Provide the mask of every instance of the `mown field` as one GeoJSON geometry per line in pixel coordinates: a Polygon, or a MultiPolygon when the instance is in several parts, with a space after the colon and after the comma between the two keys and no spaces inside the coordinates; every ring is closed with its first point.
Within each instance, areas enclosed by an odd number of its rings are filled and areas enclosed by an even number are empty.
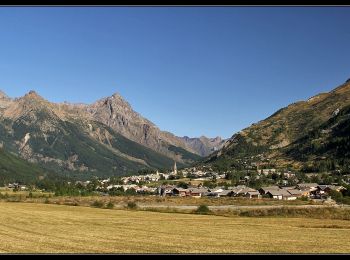
{"type": "Polygon", "coordinates": [[[115,210],[59,205],[28,203],[18,203],[0,202],[0,252],[5,253],[168,253],[350,253],[350,221],[340,220],[302,218],[240,217],[223,217],[219,216],[123,210],[115,210]]]}
{"type": "Polygon", "coordinates": [[[30,192],[32,195],[32,197],[49,197],[54,196],[54,193],[50,192],[34,191],[13,191],[13,189],[11,188],[0,187],[0,194],[4,197],[6,193],[9,196],[16,196],[24,199],[30,196],[30,192]]]}

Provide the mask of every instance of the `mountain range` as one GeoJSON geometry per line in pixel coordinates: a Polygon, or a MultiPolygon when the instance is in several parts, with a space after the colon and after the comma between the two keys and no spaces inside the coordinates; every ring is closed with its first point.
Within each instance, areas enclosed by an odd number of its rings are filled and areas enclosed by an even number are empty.
{"type": "Polygon", "coordinates": [[[350,79],[346,82],[328,93],[322,93],[312,97],[305,101],[299,101],[279,110],[266,119],[256,123],[245,129],[233,135],[224,145],[222,149],[214,153],[206,159],[206,163],[225,168],[236,167],[242,167],[242,164],[253,164],[259,167],[269,167],[290,168],[299,170],[316,172],[318,171],[339,169],[349,171],[350,167],[349,159],[350,143],[349,139],[350,135],[350,79]]]}
{"type": "Polygon", "coordinates": [[[139,114],[118,94],[99,100],[92,104],[51,103],[32,90],[21,98],[10,98],[4,93],[0,91],[0,181],[12,179],[41,178],[47,176],[71,176],[81,178],[97,176],[127,175],[146,169],[171,169],[176,161],[179,168],[194,164],[199,165],[209,164],[223,170],[255,166],[259,168],[286,168],[309,172],[317,172],[329,170],[350,171],[350,79],[343,84],[328,93],[321,93],[306,100],[293,103],[279,110],[267,118],[250,126],[235,134],[230,139],[199,137],[200,138],[178,137],[171,133],[160,130],[156,125],[139,114]]]}
{"type": "Polygon", "coordinates": [[[204,136],[202,136],[198,138],[191,138],[187,136],[181,138],[185,143],[185,144],[198,154],[204,157],[205,157],[222,148],[226,140],[225,140],[218,136],[219,137],[213,138],[208,138],[204,136]]]}
{"type": "Polygon", "coordinates": [[[92,104],[53,103],[46,100],[34,91],[31,91],[22,97],[18,98],[10,98],[4,93],[0,91],[0,143],[2,152],[41,166],[48,171],[70,174],[103,176],[128,174],[143,169],[154,168],[158,169],[171,168],[177,162],[179,167],[187,166],[207,155],[216,147],[220,148],[222,138],[209,139],[205,137],[194,138],[189,141],[185,138],[178,137],[168,132],[162,131],[154,124],[133,110],[131,106],[118,94],[99,100],[92,104]]]}

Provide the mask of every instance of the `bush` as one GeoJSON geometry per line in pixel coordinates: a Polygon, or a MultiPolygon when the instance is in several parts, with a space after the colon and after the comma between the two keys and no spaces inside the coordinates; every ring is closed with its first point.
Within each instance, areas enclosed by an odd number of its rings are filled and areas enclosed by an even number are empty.
{"type": "Polygon", "coordinates": [[[131,196],[136,195],[137,195],[139,194],[135,191],[137,190],[131,189],[129,189],[125,191],[125,195],[131,196]]]}
{"type": "Polygon", "coordinates": [[[210,213],[210,210],[207,205],[201,205],[197,208],[196,213],[199,214],[206,214],[210,213]]]}
{"type": "Polygon", "coordinates": [[[340,198],[339,197],[337,201],[338,203],[350,205],[350,197],[348,196],[344,196],[340,198]]]}
{"type": "Polygon", "coordinates": [[[344,197],[343,196],[342,202],[343,204],[347,204],[350,205],[350,197],[348,196],[344,197]]]}
{"type": "Polygon", "coordinates": [[[47,197],[44,202],[46,204],[50,204],[50,201],[47,197]]]}
{"type": "Polygon", "coordinates": [[[103,202],[99,201],[95,200],[97,201],[94,201],[91,205],[92,207],[99,208],[103,208],[104,204],[103,202]]]}
{"type": "Polygon", "coordinates": [[[337,191],[332,190],[331,192],[330,190],[329,196],[330,194],[331,198],[337,202],[341,202],[343,198],[343,197],[342,193],[341,193],[337,191]]]}
{"type": "Polygon", "coordinates": [[[217,184],[215,182],[209,181],[204,181],[203,184],[204,187],[207,187],[212,189],[213,188],[217,187],[217,184]]]}
{"type": "Polygon", "coordinates": [[[137,204],[134,202],[128,202],[127,204],[127,208],[130,209],[134,210],[135,209],[137,208],[137,204]]]}
{"type": "Polygon", "coordinates": [[[184,182],[179,182],[177,185],[177,187],[181,188],[186,189],[188,188],[188,184],[184,182]]]}
{"type": "Polygon", "coordinates": [[[106,206],[107,209],[113,209],[114,208],[114,204],[110,201],[106,206]]]}
{"type": "Polygon", "coordinates": [[[303,201],[307,201],[310,199],[306,196],[301,196],[303,197],[298,198],[299,200],[303,201]]]}

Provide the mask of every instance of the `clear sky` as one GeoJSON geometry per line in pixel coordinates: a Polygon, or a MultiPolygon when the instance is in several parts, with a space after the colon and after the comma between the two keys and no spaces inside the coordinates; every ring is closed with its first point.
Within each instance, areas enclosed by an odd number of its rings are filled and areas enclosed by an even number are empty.
{"type": "Polygon", "coordinates": [[[296,101],[306,99],[320,92],[328,91],[350,78],[350,8],[346,7],[303,7],[181,7],[139,7],[135,8],[119,7],[20,7],[0,7],[0,89],[12,97],[18,97],[33,89],[50,101],[59,102],[63,101],[89,103],[117,92],[121,94],[136,110],[161,128],[180,136],[186,135],[192,137],[203,135],[229,137],[236,132],[270,115],[280,108],[296,101]]]}

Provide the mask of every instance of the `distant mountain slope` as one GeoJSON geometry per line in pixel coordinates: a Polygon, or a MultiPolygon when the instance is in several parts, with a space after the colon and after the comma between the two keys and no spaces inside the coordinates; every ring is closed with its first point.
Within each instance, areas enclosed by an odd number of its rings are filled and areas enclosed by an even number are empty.
{"type": "Polygon", "coordinates": [[[319,127],[311,131],[286,148],[282,153],[289,159],[303,163],[304,168],[309,171],[326,170],[334,170],[337,168],[350,169],[350,104],[341,110],[337,110],[333,117],[319,127]]]}
{"type": "MultiPolygon", "coordinates": [[[[146,168],[172,168],[175,159],[178,163],[179,167],[188,165],[201,157],[182,148],[166,142],[161,143],[161,148],[170,152],[162,153],[145,146],[129,139],[118,132],[112,123],[104,122],[101,118],[97,121],[97,117],[87,105],[55,104],[47,101],[33,91],[23,97],[15,99],[8,98],[4,93],[0,93],[0,141],[6,149],[18,154],[23,158],[34,163],[38,163],[50,171],[65,173],[73,172],[77,173],[104,176],[127,174],[146,168]]],[[[119,109],[116,104],[115,110],[119,109]]],[[[110,116],[113,118],[115,114],[110,116]]]]}
{"type": "Polygon", "coordinates": [[[40,177],[44,177],[48,174],[45,171],[36,165],[28,162],[14,155],[7,152],[1,148],[0,151],[0,186],[12,182],[16,182],[20,181],[25,182],[30,182],[34,180],[38,180],[40,177]]]}
{"type": "Polygon", "coordinates": [[[198,154],[204,157],[205,157],[218,150],[222,148],[222,147],[225,142],[221,137],[212,138],[208,138],[204,136],[202,136],[199,138],[191,138],[186,136],[181,138],[186,144],[189,147],[193,150],[198,154]]]}
{"type": "MultiPolygon", "coordinates": [[[[222,149],[211,156],[206,161],[212,163],[219,162],[223,164],[228,162],[232,164],[244,158],[247,161],[263,164],[276,165],[282,167],[292,166],[298,168],[303,167],[306,163],[295,155],[303,153],[301,142],[300,140],[313,131],[317,132],[340,111],[343,111],[350,103],[350,82],[348,81],[327,94],[323,93],[315,96],[307,100],[294,103],[286,107],[281,109],[266,119],[255,124],[235,134],[227,141],[222,149]]],[[[326,157],[335,154],[335,150],[329,150],[331,146],[326,146],[322,153],[326,157]]],[[[331,136],[329,140],[329,145],[336,139],[336,136],[331,136]]],[[[321,154],[321,149],[317,151],[321,154]]]]}

